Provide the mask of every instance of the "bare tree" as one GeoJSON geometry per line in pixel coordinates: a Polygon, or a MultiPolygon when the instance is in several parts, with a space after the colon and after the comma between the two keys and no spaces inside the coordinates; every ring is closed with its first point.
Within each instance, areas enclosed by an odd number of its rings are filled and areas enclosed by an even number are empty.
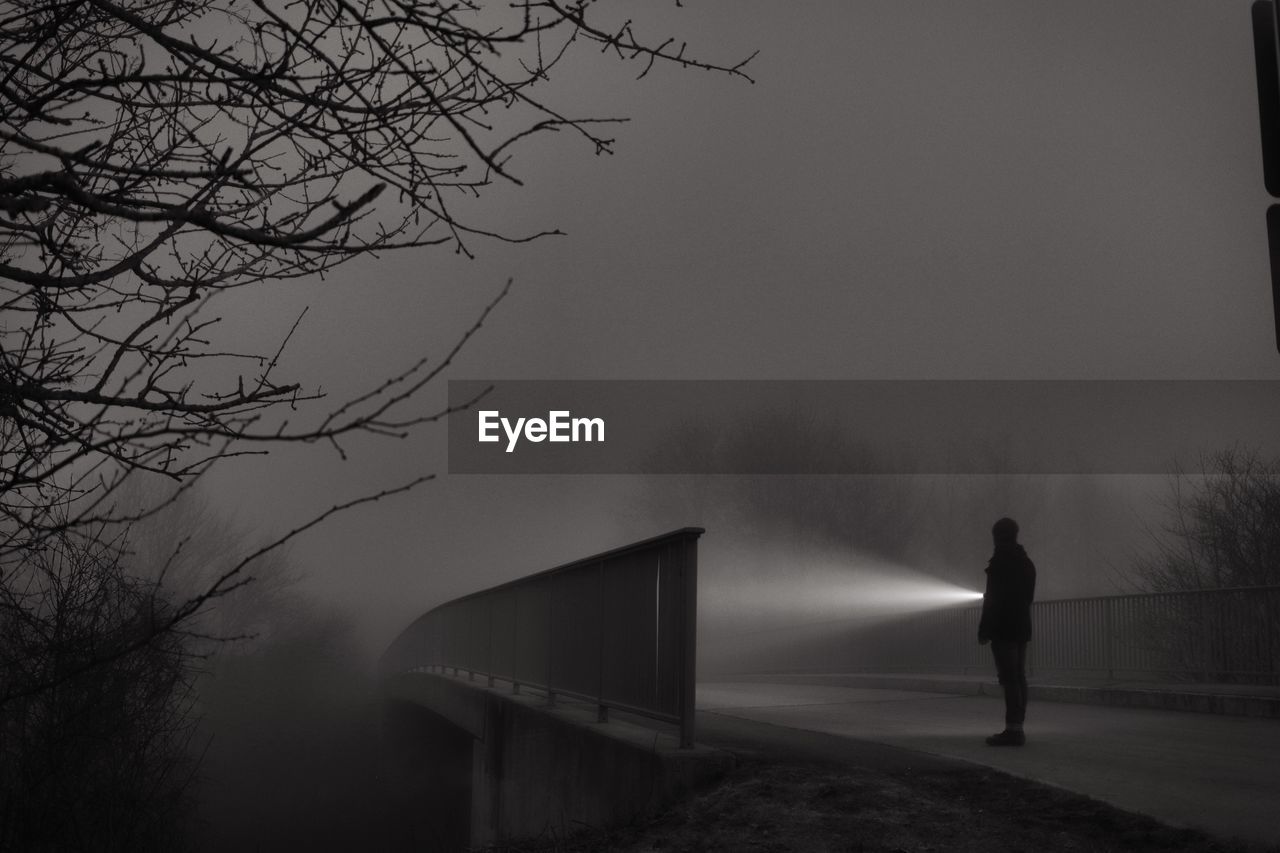
{"type": "Polygon", "coordinates": [[[1280,584],[1280,459],[1264,459],[1256,450],[1231,448],[1203,456],[1195,473],[1178,469],[1170,479],[1163,524],[1152,532],[1152,550],[1134,562],[1135,574],[1141,584],[1152,591],[1168,591],[1229,588],[1280,584]]]}
{"type": "Polygon", "coordinates": [[[419,477],[336,504],[273,540],[200,569],[201,586],[175,597],[161,590],[164,570],[129,566],[120,527],[151,515],[220,460],[287,442],[320,443],[337,449],[355,435],[402,436],[449,413],[423,403],[423,390],[482,325],[500,295],[434,359],[421,358],[344,399],[321,400],[324,377],[280,375],[291,332],[260,351],[240,352],[214,311],[230,291],[250,292],[283,280],[318,281],[344,263],[390,251],[445,247],[470,255],[478,240],[527,241],[556,231],[499,235],[481,226],[476,202],[495,184],[521,184],[511,156],[530,137],[561,131],[597,154],[612,150],[605,131],[616,118],[579,116],[555,101],[550,79],[569,55],[595,48],[646,73],[658,63],[746,77],[742,66],[696,60],[676,38],[649,37],[607,3],[372,0],[0,0],[0,668],[0,846],[143,850],[164,824],[143,822],[165,803],[180,767],[175,749],[190,720],[185,707],[193,639],[207,605],[250,582],[249,567],[336,512],[410,488],[430,477],[419,477]],[[142,473],[167,478],[178,487],[147,506],[124,500],[123,485],[142,473]],[[102,797],[85,806],[86,823],[66,828],[64,808],[83,792],[102,797]],[[124,832],[118,839],[75,834],[109,825],[124,832]]]}
{"type": "Polygon", "coordinates": [[[0,781],[0,848],[28,850],[180,850],[196,760],[189,743],[196,723],[191,711],[197,652],[183,630],[156,631],[170,605],[154,584],[128,573],[113,542],[62,534],[48,538],[14,567],[0,590],[0,781]]]}
{"type": "Polygon", "coordinates": [[[1280,459],[1267,459],[1254,449],[1231,448],[1202,456],[1195,473],[1177,469],[1170,479],[1163,525],[1151,531],[1152,548],[1133,562],[1133,576],[1138,585],[1150,591],[1168,593],[1136,625],[1134,641],[1160,654],[1171,672],[1216,681],[1272,679],[1280,660],[1280,489],[1280,459]]]}
{"type": "MultiPolygon", "coordinates": [[[[743,66],[695,60],[673,37],[642,38],[632,21],[600,2],[439,3],[410,0],[39,0],[0,3],[0,421],[0,571],[48,537],[145,512],[119,508],[112,496],[131,473],[145,470],[188,483],[220,459],[287,441],[340,445],[353,434],[401,436],[448,413],[421,405],[421,391],[480,327],[493,304],[436,360],[421,359],[348,398],[318,404],[320,379],[279,376],[286,339],[266,351],[242,353],[227,345],[210,306],[223,293],[289,279],[317,280],[343,263],[391,250],[447,245],[467,254],[478,237],[522,242],[555,231],[503,236],[473,224],[468,203],[496,183],[521,183],[510,158],[521,142],[540,134],[566,130],[598,153],[612,150],[604,130],[615,118],[578,117],[553,102],[548,80],[567,56],[591,45],[635,66],[642,77],[658,62],[746,77],[743,66]]],[[[237,564],[209,590],[218,595],[239,577],[237,564]]]]}

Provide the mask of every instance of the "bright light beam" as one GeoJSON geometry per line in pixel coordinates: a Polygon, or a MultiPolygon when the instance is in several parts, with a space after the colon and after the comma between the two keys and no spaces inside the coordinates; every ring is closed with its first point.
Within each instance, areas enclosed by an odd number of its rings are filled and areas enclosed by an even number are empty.
{"type": "Polygon", "coordinates": [[[852,609],[862,609],[899,612],[933,609],[982,599],[984,593],[971,590],[949,582],[925,577],[905,577],[889,575],[883,575],[864,579],[860,578],[846,582],[839,591],[833,591],[838,599],[852,609]]]}
{"type": "Polygon", "coordinates": [[[738,627],[750,623],[755,629],[780,627],[832,620],[875,621],[916,612],[961,605],[982,600],[983,593],[905,565],[889,562],[868,555],[796,554],[775,548],[756,548],[754,553],[735,555],[733,582],[708,589],[700,605],[710,621],[738,627]]]}

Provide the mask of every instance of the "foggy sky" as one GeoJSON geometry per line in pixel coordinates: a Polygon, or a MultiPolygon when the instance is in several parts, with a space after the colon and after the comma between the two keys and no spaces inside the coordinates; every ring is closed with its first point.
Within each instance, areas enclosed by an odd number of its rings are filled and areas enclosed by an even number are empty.
{"type": "MultiPolygon", "coordinates": [[[[566,133],[529,145],[509,164],[527,187],[498,190],[474,209],[484,225],[517,234],[557,226],[568,234],[521,246],[473,240],[474,262],[443,249],[390,254],[343,268],[317,289],[284,282],[253,306],[231,305],[250,321],[238,335],[278,341],[303,305],[311,305],[283,366],[338,397],[365,378],[392,373],[426,351],[441,354],[509,277],[514,291],[450,369],[448,378],[819,379],[1280,379],[1273,326],[1248,2],[815,2],[688,2],[662,6],[648,32],[677,32],[698,55],[728,63],[760,49],[749,69],[756,84],[662,67],[636,82],[637,69],[585,50],[551,86],[584,115],[626,115],[614,156],[600,157],[566,133]]],[[[656,519],[634,495],[648,486],[626,477],[446,477],[444,427],[414,440],[353,445],[346,463],[322,448],[282,448],[269,458],[230,461],[212,477],[214,498],[235,516],[282,529],[335,502],[431,470],[443,476],[411,495],[351,512],[298,543],[291,553],[313,589],[385,641],[425,608],[482,586],[701,519],[656,519]]],[[[981,532],[956,548],[979,576],[987,556],[981,532]]],[[[716,548],[712,527],[701,548],[716,548]]]]}

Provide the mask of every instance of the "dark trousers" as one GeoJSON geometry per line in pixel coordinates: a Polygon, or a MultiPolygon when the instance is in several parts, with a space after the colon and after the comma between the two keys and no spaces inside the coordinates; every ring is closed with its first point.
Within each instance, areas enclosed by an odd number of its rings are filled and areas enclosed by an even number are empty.
{"type": "Polygon", "coordinates": [[[1025,719],[1028,691],[1026,673],[1026,642],[992,640],[991,645],[999,682],[1003,689],[1006,711],[1005,724],[1022,724],[1025,719]]]}

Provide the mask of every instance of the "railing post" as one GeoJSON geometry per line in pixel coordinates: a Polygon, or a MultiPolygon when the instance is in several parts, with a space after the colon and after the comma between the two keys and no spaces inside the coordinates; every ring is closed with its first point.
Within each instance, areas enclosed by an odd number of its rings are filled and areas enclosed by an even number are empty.
{"type": "Polygon", "coordinates": [[[511,635],[513,639],[512,646],[512,662],[511,667],[512,695],[519,695],[520,647],[518,631],[519,625],[519,607],[520,597],[518,589],[512,591],[513,595],[511,635]]]}
{"type": "Polygon", "coordinates": [[[546,660],[546,703],[550,707],[555,705],[554,679],[554,629],[555,621],[554,606],[555,602],[554,589],[555,583],[548,580],[543,583],[547,588],[544,594],[544,607],[547,623],[546,641],[547,645],[546,660]]]}
{"type": "Polygon", "coordinates": [[[494,650],[493,623],[493,599],[489,598],[487,605],[487,633],[488,637],[486,658],[487,686],[491,688],[495,686],[495,678],[494,674],[495,670],[493,658],[494,650]]]}
{"type": "Polygon", "coordinates": [[[1115,639],[1113,635],[1113,617],[1112,613],[1114,600],[1104,599],[1102,602],[1104,610],[1104,626],[1105,660],[1107,671],[1108,680],[1114,680],[1114,653],[1115,639]]]}
{"type": "Polygon", "coordinates": [[[1200,627],[1202,662],[1202,678],[1205,683],[1212,682],[1212,632],[1208,614],[1209,604],[1206,596],[1203,592],[1196,596],[1200,627]]]}
{"type": "Polygon", "coordinates": [[[608,709],[604,697],[605,646],[605,597],[604,570],[605,560],[597,562],[597,616],[598,634],[596,646],[598,653],[598,673],[596,697],[597,701],[597,721],[601,723],[608,722],[608,709]]]}
{"type": "Polygon", "coordinates": [[[1277,632],[1277,621],[1270,618],[1272,612],[1280,608],[1276,608],[1277,600],[1280,596],[1275,595],[1276,590],[1269,590],[1271,594],[1262,596],[1263,606],[1263,618],[1259,621],[1264,627],[1267,644],[1267,672],[1272,683],[1280,683],[1276,676],[1280,670],[1277,666],[1277,657],[1275,645],[1275,636],[1277,632]]]}
{"type": "Polygon", "coordinates": [[[683,615],[681,636],[680,748],[693,748],[694,736],[696,685],[696,633],[697,579],[696,538],[686,537],[679,543],[680,561],[681,603],[683,615]]]}

